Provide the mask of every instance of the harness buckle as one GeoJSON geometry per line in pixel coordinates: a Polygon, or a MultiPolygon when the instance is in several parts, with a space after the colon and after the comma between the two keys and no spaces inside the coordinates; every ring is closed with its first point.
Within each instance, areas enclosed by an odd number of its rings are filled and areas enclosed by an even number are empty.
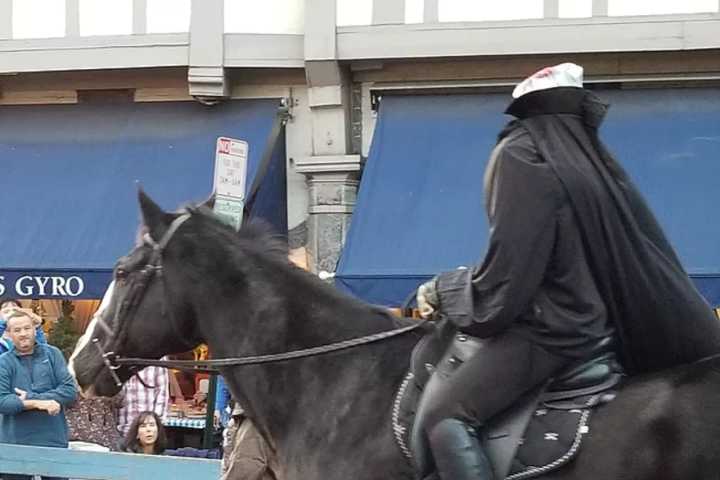
{"type": "Polygon", "coordinates": [[[108,370],[114,382],[117,387],[122,387],[122,383],[118,376],[116,372],[120,367],[120,365],[115,364],[114,361],[116,357],[115,353],[111,351],[106,353],[103,349],[99,339],[96,337],[91,340],[97,348],[101,354],[102,360],[103,358],[103,363],[108,370]]]}

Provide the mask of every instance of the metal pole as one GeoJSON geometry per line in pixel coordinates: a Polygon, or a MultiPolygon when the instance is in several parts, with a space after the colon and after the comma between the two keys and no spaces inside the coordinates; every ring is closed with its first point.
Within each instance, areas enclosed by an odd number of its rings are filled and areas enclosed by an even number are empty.
{"type": "Polygon", "coordinates": [[[205,418],[205,426],[203,434],[202,448],[207,449],[212,448],[213,444],[214,430],[214,420],[215,402],[217,387],[217,374],[212,374],[210,378],[206,404],[207,406],[205,418]]]}

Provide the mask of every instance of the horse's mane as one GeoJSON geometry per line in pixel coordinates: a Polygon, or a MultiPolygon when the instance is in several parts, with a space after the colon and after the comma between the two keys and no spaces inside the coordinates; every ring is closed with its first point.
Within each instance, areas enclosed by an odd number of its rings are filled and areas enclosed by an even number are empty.
{"type": "Polygon", "coordinates": [[[403,320],[391,315],[386,308],[365,303],[355,298],[342,293],[327,283],[319,282],[315,275],[293,264],[288,257],[289,250],[287,240],[284,236],[277,234],[269,223],[260,219],[253,219],[243,225],[241,229],[236,232],[229,226],[221,222],[211,209],[204,205],[194,205],[184,208],[187,212],[197,215],[217,228],[219,238],[224,232],[231,234],[235,240],[235,244],[244,250],[260,256],[278,264],[282,264],[287,268],[286,272],[296,280],[323,291],[337,300],[348,302],[358,308],[366,309],[390,320],[394,323],[401,324],[403,320]]]}
{"type": "MultiPolygon", "coordinates": [[[[276,233],[271,225],[262,219],[252,219],[244,224],[240,230],[235,233],[236,238],[248,245],[262,245],[262,252],[267,255],[276,259],[282,259],[287,260],[288,252],[288,244],[285,237],[276,233]]],[[[197,215],[216,224],[220,227],[229,228],[220,222],[217,216],[211,209],[204,205],[188,206],[187,209],[191,214],[197,215]]]]}

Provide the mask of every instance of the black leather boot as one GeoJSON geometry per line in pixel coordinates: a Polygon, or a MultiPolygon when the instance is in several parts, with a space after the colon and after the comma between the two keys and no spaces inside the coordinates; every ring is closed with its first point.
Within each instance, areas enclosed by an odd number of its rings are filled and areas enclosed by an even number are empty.
{"type": "Polygon", "coordinates": [[[465,423],[457,419],[450,418],[441,421],[430,430],[428,434],[430,445],[438,473],[441,480],[494,480],[493,470],[482,449],[476,435],[475,430],[465,423]]]}

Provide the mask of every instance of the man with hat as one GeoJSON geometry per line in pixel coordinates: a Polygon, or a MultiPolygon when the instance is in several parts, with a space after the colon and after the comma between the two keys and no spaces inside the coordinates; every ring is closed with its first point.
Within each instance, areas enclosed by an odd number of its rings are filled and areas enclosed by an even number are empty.
{"type": "Polygon", "coordinates": [[[426,432],[441,480],[487,480],[494,476],[474,432],[493,416],[508,408],[524,393],[541,384],[563,368],[588,357],[600,345],[617,338],[616,349],[625,368],[632,374],[652,371],[694,361],[720,351],[720,324],[689,278],[640,193],[598,137],[598,128],[608,107],[582,86],[583,68],[569,62],[541,70],[516,86],[512,102],[506,112],[516,118],[505,127],[490,157],[484,180],[485,204],[490,225],[490,243],[483,262],[475,268],[443,273],[419,288],[417,298],[421,314],[447,320],[460,331],[482,339],[482,348],[424,398],[421,406],[426,416],[426,432]]]}

